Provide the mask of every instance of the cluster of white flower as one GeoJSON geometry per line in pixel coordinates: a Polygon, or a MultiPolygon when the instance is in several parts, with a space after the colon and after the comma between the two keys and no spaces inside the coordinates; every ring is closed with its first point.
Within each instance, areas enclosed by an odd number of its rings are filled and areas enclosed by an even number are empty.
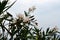
{"type": "Polygon", "coordinates": [[[24,19],[24,14],[19,14],[18,13],[17,18],[21,20],[24,19]]]}
{"type": "MultiPolygon", "coordinates": [[[[31,16],[26,16],[25,14],[21,14],[21,13],[17,15],[17,18],[21,21],[23,22],[19,24],[24,25],[24,23],[27,24],[30,22],[32,22],[30,21],[35,19],[36,18],[31,18],[35,16],[29,17],[31,16]]],[[[29,8],[28,11],[28,12],[32,12],[36,9],[34,5],[33,7],[29,8]]],[[[35,25],[38,25],[38,23],[34,21],[35,25]]],[[[17,22],[17,21],[16,20],[16,22],[17,22]]]]}
{"type": "Polygon", "coordinates": [[[36,9],[35,6],[33,6],[27,10],[29,10],[29,12],[32,12],[36,9]]]}
{"type": "Polygon", "coordinates": [[[55,32],[59,30],[59,29],[56,25],[55,27],[50,30],[54,30],[52,31],[55,32]]]}
{"type": "MultiPolygon", "coordinates": [[[[28,24],[31,20],[31,18],[27,16],[26,16],[23,14],[18,14],[17,16],[19,20],[23,20],[23,24],[24,23],[28,24]]],[[[34,24],[38,26],[38,23],[37,22],[33,22],[36,23],[34,24]]]]}
{"type": "Polygon", "coordinates": [[[30,18],[25,16],[24,14],[18,14],[17,16],[19,20],[23,20],[23,22],[28,23],[30,20],[30,18]]]}
{"type": "Polygon", "coordinates": [[[56,25],[53,29],[54,31],[58,31],[58,29],[56,25]]]}

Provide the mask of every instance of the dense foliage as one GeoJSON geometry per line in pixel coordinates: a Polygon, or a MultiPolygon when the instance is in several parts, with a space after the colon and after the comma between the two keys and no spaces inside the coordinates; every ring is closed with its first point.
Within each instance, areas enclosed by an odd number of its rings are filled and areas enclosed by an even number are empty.
{"type": "Polygon", "coordinates": [[[60,35],[58,35],[60,32],[57,31],[56,28],[51,29],[49,28],[48,27],[46,31],[43,30],[42,32],[42,28],[40,29],[37,28],[38,24],[35,19],[34,16],[35,15],[31,15],[29,14],[35,10],[35,7],[29,8],[28,12],[24,11],[24,14],[20,14],[16,16],[18,17],[14,18],[9,12],[6,11],[17,1],[15,1],[10,5],[8,5],[8,1],[10,0],[4,0],[1,2],[0,0],[0,40],[60,40],[60,35]]]}

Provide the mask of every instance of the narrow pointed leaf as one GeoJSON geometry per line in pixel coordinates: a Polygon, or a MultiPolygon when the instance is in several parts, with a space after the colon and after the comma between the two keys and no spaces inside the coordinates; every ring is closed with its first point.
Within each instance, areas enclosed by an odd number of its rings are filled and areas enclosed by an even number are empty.
{"type": "Polygon", "coordinates": [[[25,16],[28,16],[27,12],[25,11],[24,10],[25,16]]]}
{"type": "Polygon", "coordinates": [[[14,5],[14,3],[18,0],[14,1],[7,9],[5,9],[2,13],[6,11],[14,5]]]}

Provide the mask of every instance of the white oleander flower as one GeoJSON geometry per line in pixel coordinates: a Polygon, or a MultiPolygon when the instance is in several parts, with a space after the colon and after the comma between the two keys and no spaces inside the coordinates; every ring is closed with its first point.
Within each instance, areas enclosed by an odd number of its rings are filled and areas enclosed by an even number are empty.
{"type": "Polygon", "coordinates": [[[31,20],[30,19],[29,17],[25,17],[23,21],[23,22],[27,23],[31,20]]]}
{"type": "Polygon", "coordinates": [[[22,20],[20,19],[24,19],[24,14],[19,14],[17,15],[18,19],[22,20]]]}
{"type": "Polygon", "coordinates": [[[35,6],[32,6],[33,11],[36,9],[35,6]]]}
{"type": "Polygon", "coordinates": [[[33,11],[31,10],[33,9],[29,8],[29,12],[33,11]]]}
{"type": "Polygon", "coordinates": [[[56,25],[53,29],[55,31],[59,30],[58,29],[56,25]]]}
{"type": "Polygon", "coordinates": [[[35,6],[33,6],[27,10],[29,10],[29,12],[32,12],[36,9],[35,6]]]}

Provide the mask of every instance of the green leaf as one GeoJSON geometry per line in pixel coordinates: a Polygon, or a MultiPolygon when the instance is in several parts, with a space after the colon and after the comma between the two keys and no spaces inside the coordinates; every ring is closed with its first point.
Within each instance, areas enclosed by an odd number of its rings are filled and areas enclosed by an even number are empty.
{"type": "Polygon", "coordinates": [[[6,5],[7,5],[8,0],[3,0],[2,3],[0,2],[0,14],[3,14],[1,12],[3,12],[3,10],[4,10],[6,5]]]}
{"type": "Polygon", "coordinates": [[[1,6],[1,1],[0,4],[1,6]]]}
{"type": "Polygon", "coordinates": [[[35,15],[31,16],[28,18],[33,18],[34,16],[35,15]]]}
{"type": "Polygon", "coordinates": [[[49,28],[47,28],[46,32],[46,36],[48,34],[49,30],[49,28]]]}
{"type": "Polygon", "coordinates": [[[10,16],[7,14],[5,16],[4,14],[4,19],[6,19],[10,16]]]}
{"type": "Polygon", "coordinates": [[[5,19],[1,18],[0,18],[0,23],[5,19]]]}
{"type": "Polygon", "coordinates": [[[9,0],[6,0],[2,1],[2,7],[5,7],[8,1],[9,0]]]}
{"type": "Polygon", "coordinates": [[[25,11],[24,10],[25,16],[28,16],[27,12],[25,11]]]}
{"type": "Polygon", "coordinates": [[[8,11],[7,13],[8,15],[12,17],[12,16],[8,11]]]}
{"type": "Polygon", "coordinates": [[[35,27],[35,32],[39,33],[37,32],[39,32],[39,28],[38,30],[35,26],[34,29],[35,27]]]}
{"type": "Polygon", "coordinates": [[[45,36],[45,32],[43,30],[43,36],[45,36]]]}
{"type": "Polygon", "coordinates": [[[5,9],[2,13],[6,11],[14,5],[14,3],[18,0],[14,1],[10,6],[7,6],[9,7],[5,9]]]}
{"type": "Polygon", "coordinates": [[[32,20],[36,19],[34,18],[30,19],[32,20]]]}

